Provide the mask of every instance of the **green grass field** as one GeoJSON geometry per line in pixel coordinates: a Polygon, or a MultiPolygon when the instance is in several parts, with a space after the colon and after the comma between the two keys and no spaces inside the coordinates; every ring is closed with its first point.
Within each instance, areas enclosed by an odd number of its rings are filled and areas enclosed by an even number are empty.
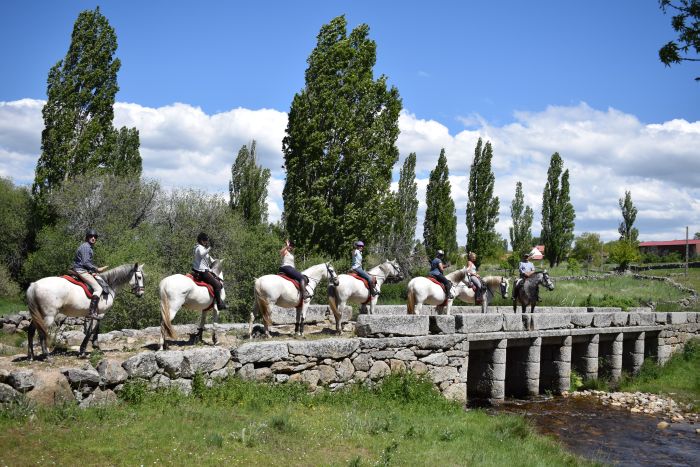
{"type": "Polygon", "coordinates": [[[305,387],[290,384],[275,386],[232,379],[210,389],[196,383],[192,396],[182,396],[175,392],[146,393],[142,387],[132,385],[126,392],[126,400],[114,407],[80,410],[73,405],[33,411],[25,405],[16,405],[0,413],[0,465],[54,464],[65,465],[219,465],[223,464],[265,465],[588,465],[585,461],[568,454],[554,440],[537,435],[523,418],[512,416],[492,416],[478,410],[465,411],[460,404],[448,402],[427,383],[408,376],[393,376],[377,389],[356,388],[338,393],[307,394],[305,387]]]}
{"type": "Polygon", "coordinates": [[[26,309],[25,303],[19,298],[8,298],[0,297],[0,316],[4,316],[12,314],[22,310],[26,309]]]}

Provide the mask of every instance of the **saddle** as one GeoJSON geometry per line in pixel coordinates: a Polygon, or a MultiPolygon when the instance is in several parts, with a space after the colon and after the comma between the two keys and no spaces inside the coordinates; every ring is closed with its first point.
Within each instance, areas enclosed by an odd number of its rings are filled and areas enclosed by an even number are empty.
{"type": "MultiPolygon", "coordinates": [[[[286,274],[280,272],[277,275],[293,284],[299,292],[300,296],[300,298],[299,302],[297,306],[301,306],[303,303],[303,292],[301,288],[301,284],[296,280],[286,274]]],[[[306,280],[308,284],[308,277],[304,276],[306,280]]]]}
{"type": "Polygon", "coordinates": [[[439,285],[445,294],[445,299],[443,303],[439,306],[446,306],[448,301],[448,293],[446,289],[445,291],[445,286],[433,276],[426,276],[427,279],[436,284],[439,285]]]}
{"type": "MultiPolygon", "coordinates": [[[[75,271],[70,268],[66,273],[66,274],[60,277],[82,288],[84,291],[88,299],[92,299],[93,295],[93,290],[90,285],[83,281],[82,277],[75,271]]],[[[100,277],[96,275],[95,279],[102,287],[103,291],[102,296],[106,298],[109,294],[110,288],[108,284],[100,277]]]]}
{"type": "Polygon", "coordinates": [[[195,280],[193,275],[191,273],[183,274],[190,279],[198,286],[206,288],[212,300],[210,305],[202,311],[207,311],[214,307],[215,300],[215,296],[213,287],[209,284],[203,281],[199,281],[195,280]]]}
{"type": "MultiPolygon", "coordinates": [[[[369,291],[370,287],[367,281],[362,277],[356,273],[354,272],[349,272],[348,274],[356,279],[360,280],[369,291]]],[[[376,285],[376,277],[372,276],[372,285],[376,285]]]]}

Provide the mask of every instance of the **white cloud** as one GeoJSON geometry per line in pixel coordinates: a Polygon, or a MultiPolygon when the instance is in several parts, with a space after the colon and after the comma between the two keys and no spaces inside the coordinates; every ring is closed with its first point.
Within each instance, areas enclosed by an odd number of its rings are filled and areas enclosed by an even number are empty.
{"type": "MultiPolygon", "coordinates": [[[[496,178],[495,193],[502,203],[497,231],[507,238],[510,221],[510,205],[517,181],[522,181],[526,201],[535,211],[534,235],[538,234],[542,192],[551,153],[559,152],[571,174],[571,197],[577,213],[576,234],[586,231],[599,232],[604,239],[614,239],[620,218],[618,200],[629,189],[639,211],[637,222],[642,239],[682,238],[685,225],[690,225],[691,232],[700,231],[700,123],[681,120],[644,124],[634,116],[612,109],[598,110],[582,103],[576,106],[562,107],[552,106],[538,112],[514,112],[514,123],[494,127],[477,114],[461,119],[467,128],[454,135],[439,121],[421,119],[408,111],[401,112],[399,123],[401,133],[397,143],[402,158],[394,171],[395,180],[404,157],[415,151],[417,155],[419,218],[417,236],[421,238],[425,191],[430,170],[435,167],[441,148],[446,150],[458,223],[458,243],[463,244],[466,238],[465,215],[469,166],[479,137],[492,143],[494,152],[493,167],[496,178]]],[[[284,176],[281,143],[287,121],[286,113],[271,109],[236,109],[209,115],[197,107],[179,103],[152,109],[132,103],[116,103],[115,108],[115,125],[139,128],[145,176],[158,179],[164,187],[194,187],[217,193],[227,193],[230,168],[240,147],[255,138],[260,163],[272,171],[268,200],[271,221],[279,219],[283,209],[282,195],[284,176]]],[[[0,102],[0,175],[13,178],[17,183],[30,184],[40,149],[43,101],[25,99],[11,102],[0,102]]]]}

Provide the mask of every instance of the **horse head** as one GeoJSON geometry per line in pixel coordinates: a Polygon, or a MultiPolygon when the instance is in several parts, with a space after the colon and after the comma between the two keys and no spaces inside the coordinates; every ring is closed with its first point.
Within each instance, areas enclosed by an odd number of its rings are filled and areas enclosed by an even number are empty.
{"type": "Polygon", "coordinates": [[[135,263],[130,275],[129,283],[131,287],[131,292],[135,294],[137,297],[141,297],[144,295],[145,287],[145,277],[143,271],[143,264],[135,263]]]}
{"type": "Polygon", "coordinates": [[[542,282],[545,287],[550,291],[554,290],[554,284],[550,278],[550,277],[547,270],[543,270],[541,274],[542,274],[542,282]]]}
{"type": "Polygon", "coordinates": [[[339,281],[338,276],[333,266],[329,263],[325,263],[328,274],[328,278],[329,282],[330,283],[335,286],[339,286],[339,281]]]}
{"type": "Polygon", "coordinates": [[[210,266],[211,271],[221,280],[223,281],[223,274],[222,265],[223,259],[212,259],[210,266]]]}
{"type": "Polygon", "coordinates": [[[387,264],[390,266],[387,272],[387,277],[391,276],[396,278],[399,280],[403,280],[403,274],[402,269],[397,259],[392,260],[387,260],[385,264],[387,264]]]}

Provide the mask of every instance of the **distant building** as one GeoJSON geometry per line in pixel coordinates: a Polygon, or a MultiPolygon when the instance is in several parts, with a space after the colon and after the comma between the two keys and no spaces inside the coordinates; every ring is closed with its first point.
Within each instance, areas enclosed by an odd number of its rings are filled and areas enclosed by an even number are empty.
{"type": "MultiPolygon", "coordinates": [[[[685,256],[686,240],[673,240],[669,241],[659,241],[639,242],[639,251],[644,254],[653,254],[661,256],[664,256],[674,252],[679,253],[684,258],[685,256]]],[[[687,241],[688,245],[688,253],[689,257],[697,257],[700,243],[700,239],[690,239],[687,241]]]]}
{"type": "Polygon", "coordinates": [[[531,260],[542,260],[544,257],[545,246],[543,245],[534,246],[529,255],[531,260]]]}

